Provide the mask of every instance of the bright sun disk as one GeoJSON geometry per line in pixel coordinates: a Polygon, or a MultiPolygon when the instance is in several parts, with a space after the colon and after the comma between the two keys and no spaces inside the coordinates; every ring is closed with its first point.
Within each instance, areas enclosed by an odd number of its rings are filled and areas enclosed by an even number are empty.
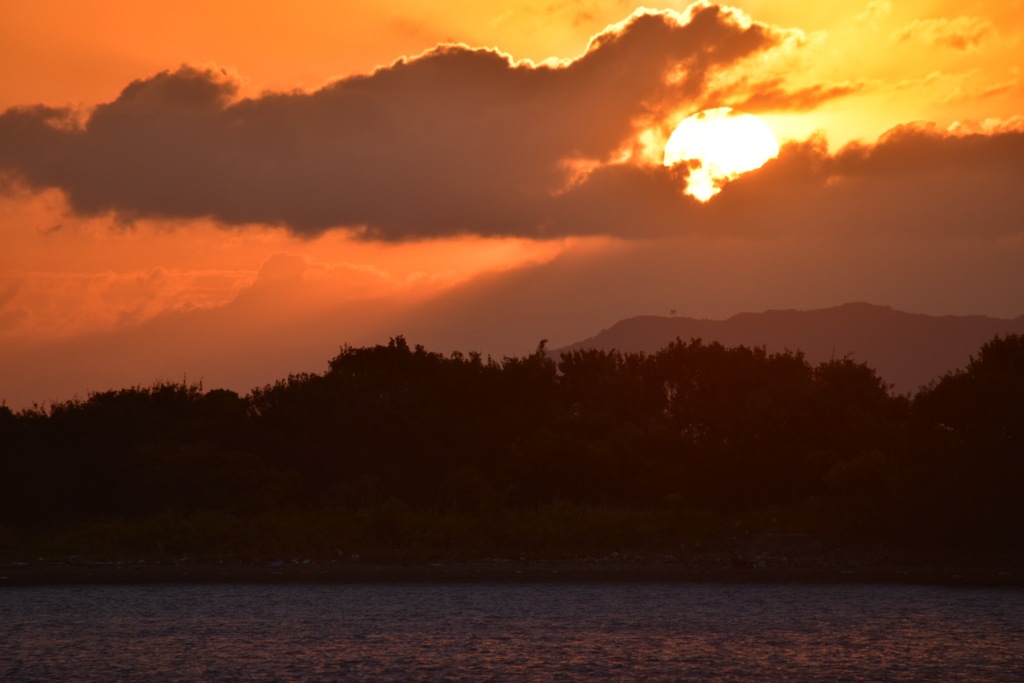
{"type": "Polygon", "coordinates": [[[771,129],[758,117],[750,114],[734,114],[728,106],[699,112],[681,121],[665,144],[663,162],[665,166],[694,161],[699,162],[699,166],[690,170],[685,192],[704,203],[720,191],[724,183],[742,174],[756,169],[779,154],[779,145],[771,129]]]}

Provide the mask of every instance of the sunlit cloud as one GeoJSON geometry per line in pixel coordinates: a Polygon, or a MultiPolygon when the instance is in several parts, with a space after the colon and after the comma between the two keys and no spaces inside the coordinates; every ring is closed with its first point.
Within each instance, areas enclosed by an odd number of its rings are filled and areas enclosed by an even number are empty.
{"type": "Polygon", "coordinates": [[[60,188],[75,211],[86,216],[114,211],[120,218],[209,218],[232,225],[258,223],[283,226],[298,234],[313,235],[341,226],[366,239],[393,240],[461,235],[550,237],[594,233],[586,223],[567,211],[556,196],[568,181],[564,161],[579,158],[605,162],[637,133],[637,121],[656,114],[667,115],[700,96],[712,73],[790,40],[790,33],[755,21],[741,11],[698,3],[684,12],[643,10],[597,34],[581,56],[555,66],[516,62],[500,51],[448,44],[365,75],[346,78],[313,93],[274,93],[238,100],[238,84],[228,71],[186,66],[131,83],[115,101],[99,105],[79,127],[68,111],[46,107],[15,108],[0,115],[0,166],[33,189],[60,188]]]}
{"type": "Polygon", "coordinates": [[[179,221],[170,227],[161,221],[139,220],[127,228],[108,216],[81,218],[71,214],[59,194],[45,193],[26,200],[0,199],[0,209],[7,218],[4,230],[7,249],[0,256],[0,339],[33,341],[58,339],[105,332],[125,326],[138,325],[164,315],[222,308],[253,287],[265,290],[298,286],[308,291],[291,306],[321,308],[367,298],[389,298],[408,302],[417,301],[483,273],[543,262],[572,245],[566,240],[485,239],[462,237],[408,244],[378,244],[356,241],[342,232],[326,233],[314,239],[299,238],[284,230],[257,226],[225,230],[208,221],[179,221]]]}
{"type": "Polygon", "coordinates": [[[187,311],[220,306],[231,300],[240,288],[251,284],[253,274],[245,271],[207,270],[180,271],[175,269],[157,268],[132,272],[66,272],[12,271],[0,276],[0,289],[8,293],[0,301],[0,316],[10,322],[0,327],[0,336],[52,339],[112,329],[125,324],[135,324],[169,311],[187,311]]]}
{"type": "Polygon", "coordinates": [[[867,22],[877,26],[877,21],[891,14],[892,10],[892,4],[891,0],[869,0],[864,10],[856,16],[856,22],[867,22]]]}
{"type": "Polygon", "coordinates": [[[942,18],[918,19],[894,32],[891,38],[898,42],[915,41],[961,50],[976,48],[985,40],[995,33],[995,28],[990,20],[984,17],[970,16],[962,16],[951,19],[942,18]]]}
{"type": "Polygon", "coordinates": [[[738,110],[754,113],[805,112],[813,110],[824,104],[862,91],[866,84],[846,82],[830,84],[816,84],[795,89],[787,87],[782,77],[756,82],[750,82],[745,79],[722,89],[710,92],[703,98],[707,103],[722,103],[738,110]]]}
{"type": "Polygon", "coordinates": [[[366,26],[409,38],[401,47],[326,67],[246,71],[208,62],[211,56],[167,50],[121,69],[97,91],[99,104],[52,106],[78,98],[39,96],[0,114],[0,358],[0,401],[49,400],[80,391],[189,375],[241,390],[295,371],[318,370],[341,343],[377,343],[397,334],[441,348],[500,354],[528,352],[544,337],[554,346],[579,340],[623,317],[646,313],[720,316],[772,307],[823,307],[861,299],[923,312],[1018,315],[1024,283],[1024,141],[1016,47],[1022,34],[1011,3],[945,20],[934,4],[856,0],[834,7],[762,3],[766,18],[701,2],[682,10],[636,10],[597,0],[494,7],[464,3],[465,14],[423,6],[415,11],[359,9],[376,17],[366,26]],[[696,164],[662,165],[665,145],[676,124],[698,111],[720,106],[758,115],[784,144],[776,158],[721,185],[705,204],[685,194],[696,164]]]}

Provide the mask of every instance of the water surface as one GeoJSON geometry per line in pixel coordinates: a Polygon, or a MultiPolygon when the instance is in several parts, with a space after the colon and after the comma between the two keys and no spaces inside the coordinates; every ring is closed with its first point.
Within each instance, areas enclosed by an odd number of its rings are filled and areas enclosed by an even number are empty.
{"type": "Polygon", "coordinates": [[[152,681],[567,680],[921,681],[925,680],[1024,681],[1024,590],[874,585],[782,585],[627,583],[408,584],[336,585],[154,585],[17,587],[0,590],[0,680],[152,681]]]}

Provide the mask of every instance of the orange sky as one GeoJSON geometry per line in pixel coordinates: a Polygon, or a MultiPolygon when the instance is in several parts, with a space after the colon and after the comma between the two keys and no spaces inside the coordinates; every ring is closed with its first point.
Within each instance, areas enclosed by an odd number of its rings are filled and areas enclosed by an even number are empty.
{"type": "Polygon", "coordinates": [[[1024,314],[1024,222],[1022,218],[1024,3],[868,0],[822,4],[752,1],[718,13],[676,2],[654,7],[675,12],[638,20],[631,2],[343,2],[68,2],[42,0],[0,5],[0,211],[5,248],[0,251],[0,400],[16,407],[128,384],[186,376],[243,391],[295,371],[317,371],[342,343],[376,343],[400,333],[433,349],[476,349],[497,355],[529,352],[543,336],[556,346],[589,336],[625,316],[648,313],[720,317],[747,310],[819,307],[861,299],[925,313],[981,313],[1006,317],[1024,314]],[[704,207],[678,193],[682,181],[650,159],[676,122],[702,108],[727,105],[760,115],[788,146],[777,161],[733,183],[704,207]],[[423,54],[444,41],[493,51],[450,50],[423,54]]]}
{"type": "MultiPolygon", "coordinates": [[[[395,0],[382,7],[377,4],[330,0],[298,0],[290,4],[229,1],[213,3],[192,0],[142,3],[112,0],[76,4],[60,0],[41,0],[31,3],[4,2],[1,26],[0,108],[33,103],[91,105],[112,99],[129,81],[184,64],[214,64],[231,70],[244,80],[247,95],[267,90],[313,89],[342,76],[369,72],[404,55],[416,55],[443,41],[460,41],[472,46],[497,47],[519,60],[571,59],[584,51],[590,37],[643,6],[685,9],[687,2],[658,4],[614,1],[500,2],[395,0]]],[[[808,42],[785,65],[797,67],[785,75],[794,83],[851,83],[864,88],[860,95],[775,125],[781,135],[803,136],[822,127],[836,143],[860,136],[872,139],[894,125],[922,118],[946,125],[960,119],[1007,118],[1021,114],[1024,2],[977,0],[859,0],[817,4],[796,1],[756,0],[735,4],[757,20],[803,31],[808,42]]]]}

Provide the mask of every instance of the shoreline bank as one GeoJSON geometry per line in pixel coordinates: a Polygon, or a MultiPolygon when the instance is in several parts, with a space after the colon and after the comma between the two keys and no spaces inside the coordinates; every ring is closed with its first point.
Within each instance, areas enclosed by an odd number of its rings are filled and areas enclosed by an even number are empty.
{"type": "Polygon", "coordinates": [[[875,583],[963,586],[1024,587],[1024,565],[1017,561],[991,562],[975,565],[963,563],[923,563],[809,562],[793,563],[717,558],[718,561],[688,562],[604,559],[594,560],[513,560],[501,559],[443,562],[393,562],[288,560],[190,560],[166,561],[134,560],[102,561],[48,560],[0,563],[0,587],[57,585],[247,583],[270,584],[311,583],[372,583],[562,582],[875,583]]]}

